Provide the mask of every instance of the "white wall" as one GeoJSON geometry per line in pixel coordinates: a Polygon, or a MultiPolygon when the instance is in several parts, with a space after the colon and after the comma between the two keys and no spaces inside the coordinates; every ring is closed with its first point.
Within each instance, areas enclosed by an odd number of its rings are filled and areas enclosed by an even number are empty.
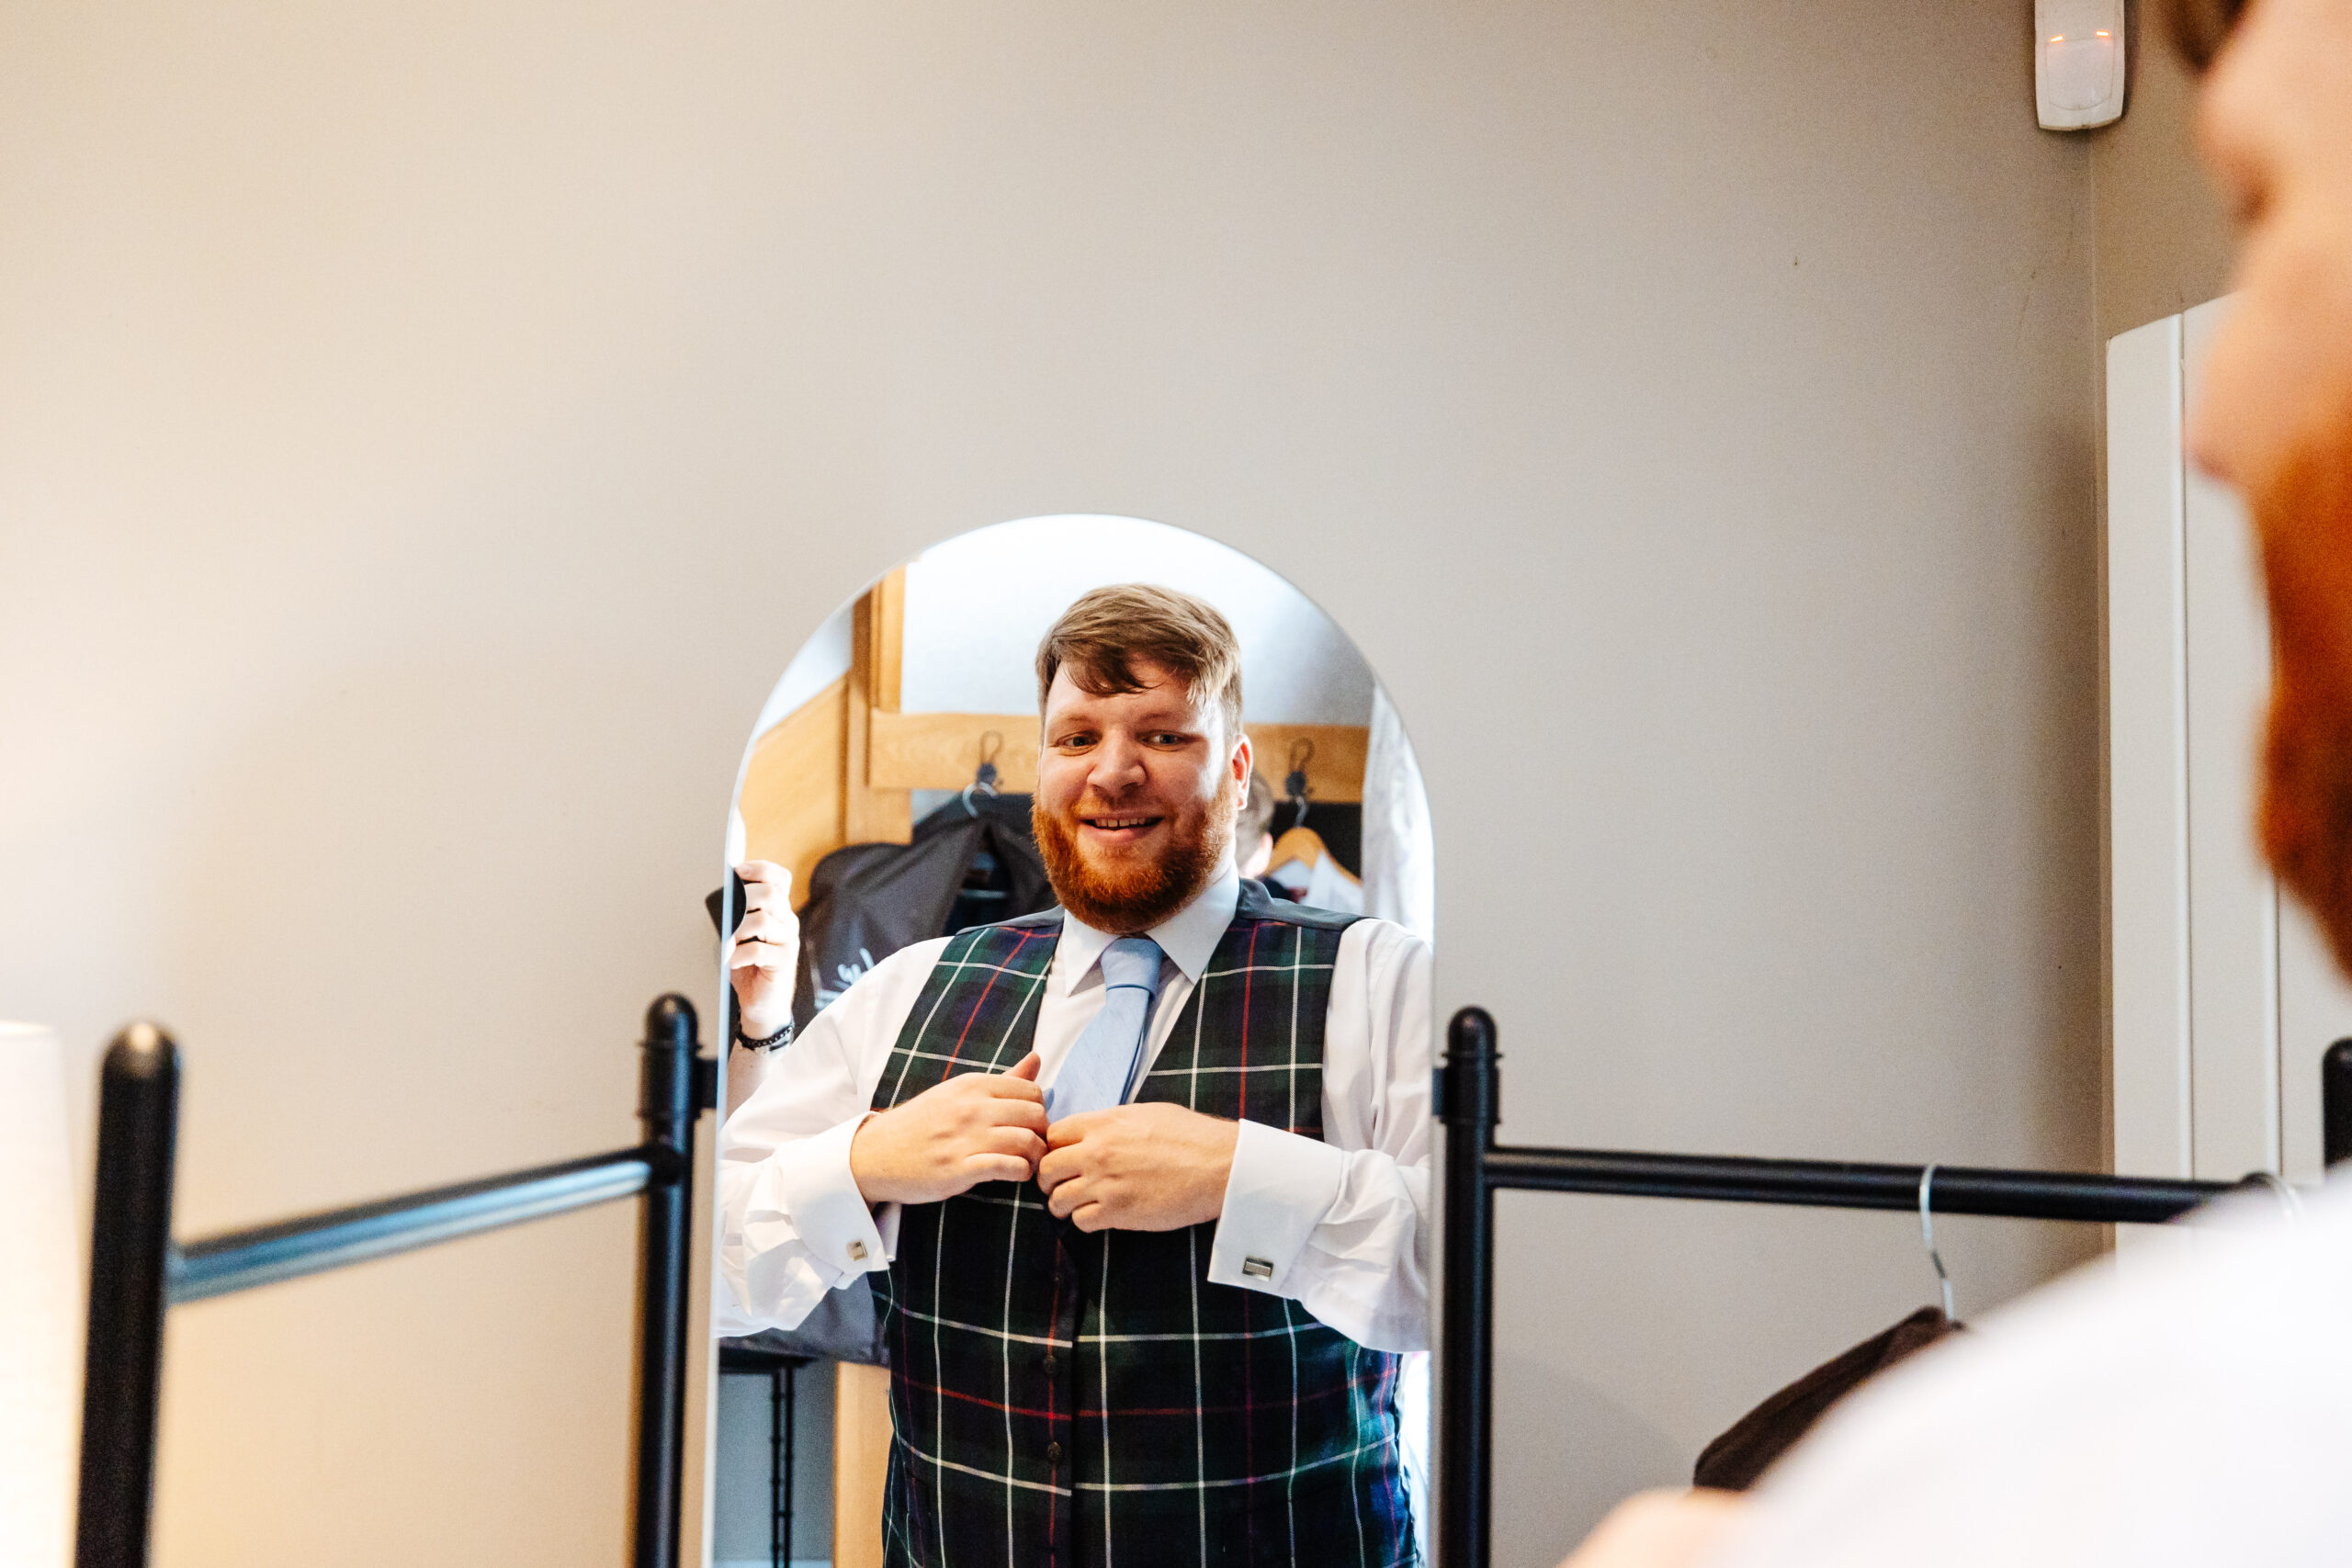
{"type": "Polygon", "coordinates": [[[848,671],[853,659],[854,599],[838,606],[792,655],[769,694],[751,732],[753,741],[848,671]]]}
{"type": "Polygon", "coordinates": [[[2160,6],[2131,7],[2132,42],[2128,109],[2121,121],[2087,138],[2097,207],[2094,252],[2097,338],[2102,343],[2127,330],[2216,299],[2224,291],[2235,248],[2232,214],[2193,148],[2196,79],[2166,41],[2160,6]]]}
{"type": "Polygon", "coordinates": [[[1083,592],[1108,582],[1140,580],[1195,593],[1216,604],[1232,625],[1242,651],[1246,713],[1254,722],[1368,724],[1374,677],[1344,633],[1295,587],[1238,550],[1210,538],[1147,520],[1101,517],[1050,517],[1019,520],[967,534],[930,547],[908,568],[902,705],[910,712],[1024,712],[1036,707],[1034,656],[1046,629],[1083,592]]]}
{"type": "MultiPolygon", "coordinates": [[[[1513,1140],[2069,1167],[2098,1153],[2098,721],[2086,150],[2033,130],[2022,13],[2011,6],[1668,4],[724,5],[675,14],[540,5],[96,9],[23,0],[0,26],[0,1014],[53,1021],[89,1048],[133,1012],[169,1020],[190,1054],[181,1209],[191,1233],[628,1139],[636,1013],[662,987],[707,987],[707,891],[735,761],[775,671],[826,615],[888,563],[978,524],[1068,511],[1148,516],[1221,537],[1295,581],[1355,637],[1411,728],[1439,823],[1444,1006],[1479,1000],[1502,1020],[1513,1140]]],[[[629,1219],[618,1209],[177,1314],[167,1377],[161,1563],[614,1562],[622,1552],[629,1219]]],[[[1525,1196],[1502,1213],[1499,1563],[1547,1564],[1617,1489],[1680,1473],[1700,1443],[1773,1385],[1925,1298],[1929,1280],[1906,1219],[1525,1196]]],[[[2087,1243],[1985,1221],[1950,1227],[1963,1307],[1980,1310],[2087,1243]]]]}
{"type": "MultiPolygon", "coordinates": [[[[1198,534],[1141,518],[1056,516],[1009,520],[936,542],[907,564],[901,703],[908,712],[999,713],[1034,711],[1036,702],[1033,659],[1043,634],[1070,604],[1091,588],[1125,581],[1148,581],[1200,594],[1226,614],[1242,648],[1247,716],[1257,722],[1367,724],[1374,677],[1343,631],[1292,584],[1238,549],[1198,534]]],[[[762,709],[753,735],[766,730],[849,669],[850,606],[842,606],[793,656],[762,709]]]]}

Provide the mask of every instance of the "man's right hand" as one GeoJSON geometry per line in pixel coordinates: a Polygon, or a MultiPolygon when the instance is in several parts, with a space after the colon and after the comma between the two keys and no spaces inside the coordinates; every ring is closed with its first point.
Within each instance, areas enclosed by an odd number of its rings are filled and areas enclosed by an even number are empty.
{"type": "Polygon", "coordinates": [[[930,1203],[957,1195],[986,1180],[1029,1180],[1046,1150],[1046,1113],[1036,1078],[1042,1061],[1034,1052],[1005,1074],[966,1073],[952,1077],[899,1105],[868,1118],[853,1137],[850,1151],[851,1173],[866,1202],[930,1203]]]}
{"type": "Polygon", "coordinates": [[[747,1040],[766,1040],[791,1021],[798,947],[798,924],[788,901],[792,874],[789,869],[772,862],[750,860],[734,868],[744,886],[744,909],[728,950],[727,964],[737,996],[740,1033],[747,1040]]]}

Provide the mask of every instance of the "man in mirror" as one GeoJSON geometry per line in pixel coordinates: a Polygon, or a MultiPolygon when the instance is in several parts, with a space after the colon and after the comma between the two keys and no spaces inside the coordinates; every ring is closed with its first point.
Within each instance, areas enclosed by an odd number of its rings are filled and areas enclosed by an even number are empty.
{"type": "MultiPolygon", "coordinates": [[[[890,1361],[894,1441],[883,1518],[887,1561],[905,1565],[1402,1564],[1419,1561],[1395,1410],[1400,1354],[1425,1348],[1430,1002],[1428,947],[1396,925],[1287,905],[1236,873],[1233,829],[1252,777],[1237,642],[1223,615],[1197,597],[1132,584],[1085,594],[1045,635],[1035,662],[1043,728],[1034,828],[1060,908],[910,947],[884,960],[814,1018],[721,1133],[721,1332],[794,1326],[829,1290],[870,1274],[890,1361]]],[[[747,1039],[762,1039],[788,1021],[797,940],[778,867],[741,867],[750,894],[729,961],[747,1039]]]]}
{"type": "MultiPolygon", "coordinates": [[[[2195,1247],[2121,1276],[2075,1275],[1982,1323],[1973,1340],[1931,1352],[1834,1416],[1744,1503],[1724,1495],[1649,1493],[1623,1506],[1563,1568],[1828,1568],[1899,1562],[1928,1568],[2246,1563],[2310,1568],[2352,1560],[2351,1442],[2352,1355],[2341,1315],[2352,1284],[2352,1190],[2341,1168],[2301,1218],[2242,1230],[2217,1224],[2195,1247]]],[[[2352,971],[2352,0],[2179,0],[2175,19],[2193,57],[2221,49],[2200,106],[2199,138],[2245,224],[2231,308],[2210,352],[2191,435],[2198,461],[2246,497],[2260,550],[2276,654],[2259,830],[2279,880],[2313,910],[2340,964],[2352,971]]]]}

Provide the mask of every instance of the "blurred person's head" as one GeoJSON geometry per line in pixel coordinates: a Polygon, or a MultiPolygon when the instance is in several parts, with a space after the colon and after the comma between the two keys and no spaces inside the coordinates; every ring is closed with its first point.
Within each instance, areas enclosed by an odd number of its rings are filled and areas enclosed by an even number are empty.
{"type": "Polygon", "coordinates": [[[1241,671],[1238,643],[1224,615],[1197,597],[1152,585],[1130,584],[1094,590],[1074,603],[1042,639],[1036,660],[1042,720],[1039,775],[1032,822],[1049,879],[1064,908],[1090,926],[1122,935],[1148,930],[1185,906],[1219,873],[1232,852],[1236,817],[1251,776],[1250,745],[1241,726],[1241,671]]]}
{"type": "Polygon", "coordinates": [[[1263,775],[1252,771],[1246,796],[1237,816],[1234,832],[1234,856],[1238,874],[1245,878],[1262,875],[1271,864],[1273,844],[1272,827],[1276,807],[1273,794],[1263,775]]]}
{"type": "Polygon", "coordinates": [[[2211,62],[2199,115],[2200,144],[2237,210],[2244,231],[2231,308],[2210,350],[2190,438],[2199,462],[2245,495],[2259,540],[2277,656],[2260,820],[2264,845],[2281,878],[2314,908],[2341,963],[2352,969],[2352,0],[2177,0],[2176,28],[2191,59],[2211,62]]]}

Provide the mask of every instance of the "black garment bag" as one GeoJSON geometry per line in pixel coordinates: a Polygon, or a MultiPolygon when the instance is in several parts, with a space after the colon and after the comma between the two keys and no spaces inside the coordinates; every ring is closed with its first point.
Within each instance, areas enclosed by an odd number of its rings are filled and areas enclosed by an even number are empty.
{"type": "MultiPolygon", "coordinates": [[[[810,874],[808,900],[800,911],[800,960],[794,1010],[798,1030],[877,962],[917,942],[1048,908],[1055,901],[1030,830],[1030,796],[971,793],[943,805],[916,826],[910,844],[871,843],[844,846],[821,859],[810,874]]],[[[797,1327],[747,1336],[741,1343],[785,1353],[872,1365],[887,1364],[868,1280],[863,1276],[826,1294],[797,1327]]]]}
{"type": "Polygon", "coordinates": [[[910,844],[870,843],[845,846],[820,859],[810,875],[808,901],[800,912],[800,964],[795,999],[795,1021],[800,1028],[877,962],[915,942],[1052,908],[1055,900],[1030,829],[1030,795],[969,793],[935,809],[915,827],[910,844]]]}

